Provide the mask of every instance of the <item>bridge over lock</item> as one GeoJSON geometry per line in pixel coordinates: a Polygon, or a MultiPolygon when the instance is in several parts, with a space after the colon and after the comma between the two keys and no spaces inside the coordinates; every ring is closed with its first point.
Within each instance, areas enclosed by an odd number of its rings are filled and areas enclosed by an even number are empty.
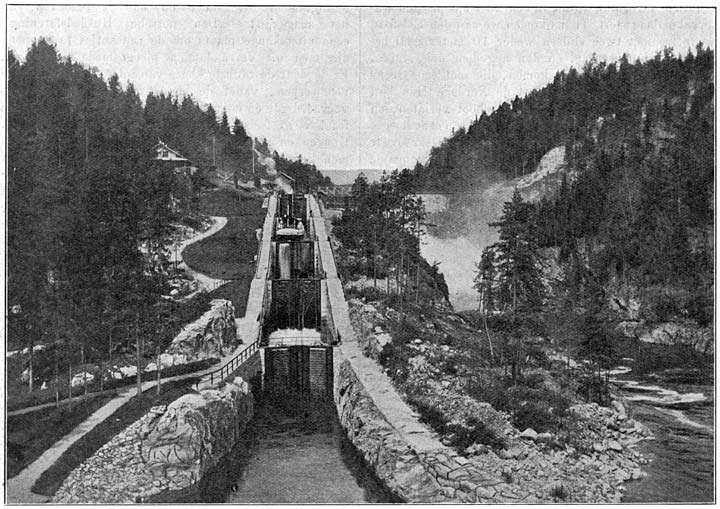
{"type": "Polygon", "coordinates": [[[352,187],[351,183],[346,185],[322,186],[318,187],[317,192],[318,197],[321,198],[326,207],[336,209],[347,209],[350,205],[352,191],[352,187]]]}

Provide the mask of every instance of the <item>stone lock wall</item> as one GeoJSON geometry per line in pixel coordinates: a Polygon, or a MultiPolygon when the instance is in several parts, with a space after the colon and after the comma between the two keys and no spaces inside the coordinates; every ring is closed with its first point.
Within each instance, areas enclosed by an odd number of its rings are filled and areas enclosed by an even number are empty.
{"type": "Polygon", "coordinates": [[[344,358],[339,349],[335,349],[334,368],[334,397],[339,419],[349,438],[388,489],[402,501],[431,503],[443,501],[442,488],[425,467],[420,458],[401,433],[392,426],[378,408],[357,377],[349,361],[344,358]]]}
{"type": "Polygon", "coordinates": [[[71,504],[82,503],[105,504],[121,504],[139,502],[164,492],[184,489],[193,486],[235,446],[253,415],[253,397],[247,382],[239,377],[218,389],[211,389],[185,395],[167,406],[156,407],[102,447],[91,457],[70,473],[54,496],[52,503],[71,504]]]}

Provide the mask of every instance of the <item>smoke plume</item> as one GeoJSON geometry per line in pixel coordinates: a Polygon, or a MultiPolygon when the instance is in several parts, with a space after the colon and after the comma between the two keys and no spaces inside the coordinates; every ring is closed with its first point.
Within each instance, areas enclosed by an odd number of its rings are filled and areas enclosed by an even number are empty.
{"type": "Polygon", "coordinates": [[[281,178],[276,169],[276,162],[272,157],[266,156],[257,150],[253,148],[258,157],[258,162],[264,167],[268,177],[273,178],[274,184],[276,188],[288,194],[293,194],[293,188],[285,181],[281,178]]]}

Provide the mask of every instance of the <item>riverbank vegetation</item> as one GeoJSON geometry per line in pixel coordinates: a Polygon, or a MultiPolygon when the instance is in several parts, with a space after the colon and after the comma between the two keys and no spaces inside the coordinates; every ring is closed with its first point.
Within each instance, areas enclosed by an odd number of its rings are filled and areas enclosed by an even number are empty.
{"type": "Polygon", "coordinates": [[[418,303],[422,292],[432,291],[423,294],[423,298],[433,298],[438,294],[447,299],[448,291],[445,281],[437,266],[431,266],[420,256],[420,244],[424,231],[425,210],[421,200],[412,194],[413,179],[408,170],[383,176],[380,182],[369,183],[362,173],[352,186],[351,207],[345,210],[333,223],[333,234],[336,240],[336,258],[341,277],[348,282],[363,278],[364,285],[353,287],[366,296],[388,294],[401,305],[408,297],[418,303]]]}
{"type": "MultiPolygon", "coordinates": [[[[660,357],[638,343],[659,324],[668,341],[677,345],[669,357],[689,359],[697,355],[697,365],[709,366],[695,349],[713,352],[713,340],[705,341],[713,307],[712,281],[713,83],[713,51],[700,45],[684,58],[667,49],[648,62],[589,62],[581,71],[558,72],[552,84],[481,115],[466,129],[459,129],[432,151],[428,162],[390,175],[371,187],[361,178],[354,184],[350,207],[334,225],[339,262],[355,325],[366,353],[377,360],[410,402],[447,443],[471,454],[474,444],[503,449],[508,434],[502,422],[543,435],[541,442],[552,448],[569,446],[585,454],[595,447],[586,421],[573,409],[582,403],[612,404],[607,369],[635,359],[637,372],[676,366],[660,357]],[[504,206],[500,218],[489,218],[500,239],[480,253],[457,253],[477,260],[475,279],[480,305],[477,311],[451,314],[446,291],[438,292],[430,273],[412,269],[421,239],[404,207],[413,191],[464,192],[494,181],[527,175],[550,148],[565,147],[565,175],[556,187],[544,190],[536,203],[525,200],[520,188],[504,206]]],[[[421,206],[414,211],[416,225],[425,221],[421,206]]]]}
{"type": "Polygon", "coordinates": [[[402,191],[402,174],[397,172],[384,178],[380,183],[369,185],[360,177],[354,186],[352,205],[333,225],[338,263],[347,294],[351,299],[354,322],[365,352],[380,363],[426,422],[443,435],[449,444],[464,450],[476,443],[501,448],[505,445],[509,422],[520,428],[531,427],[540,432],[563,430],[571,419],[566,412],[570,406],[583,400],[577,390],[579,385],[560,365],[553,365],[542,343],[543,323],[537,312],[544,297],[535,258],[537,248],[523,222],[532,208],[518,197],[506,205],[506,213],[497,225],[503,230],[503,243],[496,253],[501,265],[497,272],[503,281],[494,298],[502,300],[506,314],[487,317],[476,323],[477,316],[452,313],[447,300],[447,288],[441,274],[421,259],[419,251],[420,231],[414,229],[424,218],[422,203],[414,198],[405,209],[402,191]],[[379,343],[374,327],[379,327],[390,339],[379,343]],[[359,302],[366,302],[371,315],[364,318],[359,302]]]}

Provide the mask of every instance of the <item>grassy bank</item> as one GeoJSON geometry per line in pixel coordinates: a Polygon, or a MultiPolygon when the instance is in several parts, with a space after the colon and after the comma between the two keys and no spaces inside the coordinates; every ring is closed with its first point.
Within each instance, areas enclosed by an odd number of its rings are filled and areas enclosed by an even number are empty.
{"type": "Polygon", "coordinates": [[[145,414],[154,406],[168,404],[185,394],[191,392],[196,379],[189,379],[163,385],[161,394],[158,396],[155,388],[150,389],[139,396],[135,396],[68,449],[51,467],[42,474],[33,487],[32,491],[39,494],[50,496],[54,494],[71,471],[81,464],[112,438],[145,414]]]}
{"type": "Polygon", "coordinates": [[[216,279],[238,279],[253,274],[255,269],[254,258],[257,252],[258,246],[255,230],[262,227],[264,219],[264,211],[258,206],[259,214],[240,216],[229,216],[227,224],[219,231],[213,235],[186,247],[182,255],[184,260],[189,267],[196,271],[216,279]]]}
{"type": "MultiPolygon", "coordinates": [[[[258,245],[255,230],[262,227],[266,212],[261,206],[262,198],[247,193],[226,188],[205,191],[201,198],[201,209],[204,214],[227,217],[229,222],[217,233],[199,242],[190,245],[183,251],[183,258],[189,267],[210,277],[221,279],[237,279],[243,281],[255,272],[254,258],[257,252],[258,245]]],[[[245,285],[241,285],[237,290],[241,292],[245,285]]]]}
{"type": "Polygon", "coordinates": [[[241,317],[245,315],[248,301],[249,288],[254,277],[254,273],[244,275],[238,279],[233,280],[226,284],[218,288],[209,294],[214,299],[225,299],[231,301],[235,310],[236,317],[241,317]]]}
{"type": "Polygon", "coordinates": [[[49,408],[14,416],[8,416],[6,423],[7,440],[6,471],[8,478],[13,477],[29,465],[56,442],[68,433],[75,427],[115,396],[115,392],[109,392],[97,397],[92,398],[86,402],[75,402],[71,405],[64,403],[58,408],[49,408]]]}

